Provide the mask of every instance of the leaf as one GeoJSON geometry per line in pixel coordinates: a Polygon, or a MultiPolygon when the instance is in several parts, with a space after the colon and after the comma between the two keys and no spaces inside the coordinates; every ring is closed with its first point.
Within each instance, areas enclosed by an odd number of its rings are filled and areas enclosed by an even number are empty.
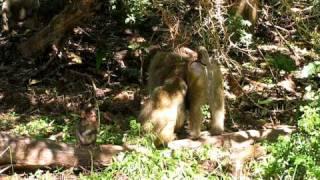
{"type": "Polygon", "coordinates": [[[316,62],[312,62],[305,66],[303,68],[301,71],[301,76],[304,78],[306,78],[310,76],[315,75],[319,73],[320,73],[320,61],[314,61],[316,62]]]}
{"type": "Polygon", "coordinates": [[[105,54],[107,54],[102,50],[98,50],[96,54],[96,68],[98,71],[101,67],[102,62],[105,60],[106,56],[105,54]]]}
{"type": "Polygon", "coordinates": [[[266,58],[269,64],[276,68],[280,70],[285,70],[283,71],[290,72],[296,70],[297,68],[293,59],[289,56],[284,54],[278,53],[273,53],[275,54],[267,55],[266,58]]]}
{"type": "Polygon", "coordinates": [[[264,100],[260,100],[259,99],[258,104],[263,105],[265,105],[273,103],[273,100],[269,98],[264,100]]]}

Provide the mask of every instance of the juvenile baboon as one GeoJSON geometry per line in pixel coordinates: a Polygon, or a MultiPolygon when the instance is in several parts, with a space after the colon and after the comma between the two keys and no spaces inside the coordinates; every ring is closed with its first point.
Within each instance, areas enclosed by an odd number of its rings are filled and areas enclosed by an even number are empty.
{"type": "Polygon", "coordinates": [[[186,118],[185,101],[187,90],[187,84],[185,80],[185,71],[188,59],[189,58],[184,58],[174,53],[158,52],[152,59],[148,70],[149,74],[148,85],[148,90],[151,97],[145,104],[139,115],[139,120],[142,122],[143,128],[146,132],[151,132],[157,135],[156,145],[165,144],[175,139],[175,131],[180,129],[183,125],[186,118]]]}
{"type": "Polygon", "coordinates": [[[166,80],[163,85],[156,87],[152,92],[150,100],[146,102],[142,111],[141,110],[140,119],[143,124],[143,129],[147,132],[153,132],[157,137],[155,144],[157,145],[164,144],[171,141],[176,137],[174,132],[178,130],[183,126],[185,119],[185,98],[187,89],[187,85],[184,80],[183,80],[178,77],[174,77],[176,78],[166,80]]]}
{"type": "Polygon", "coordinates": [[[2,31],[6,32],[7,31],[18,23],[30,17],[33,21],[36,21],[36,18],[37,12],[40,6],[40,4],[39,0],[5,0],[2,5],[2,13],[3,27],[2,31]]]}
{"type": "Polygon", "coordinates": [[[95,108],[91,107],[89,108],[88,108],[81,113],[80,121],[75,130],[76,134],[76,137],[79,144],[85,146],[94,144],[96,140],[99,127],[99,121],[98,121],[96,112],[95,108]]]}
{"type": "Polygon", "coordinates": [[[198,138],[200,135],[202,120],[201,106],[209,103],[212,115],[211,116],[211,134],[221,134],[224,129],[224,106],[223,79],[218,63],[209,61],[209,56],[207,51],[204,47],[200,47],[198,53],[197,61],[175,53],[165,52],[158,52],[151,61],[148,71],[149,75],[148,86],[149,93],[151,97],[144,105],[139,117],[146,132],[153,132],[157,137],[157,144],[166,144],[176,138],[175,132],[183,126],[185,119],[189,119],[190,131],[190,135],[194,138],[198,138]]]}

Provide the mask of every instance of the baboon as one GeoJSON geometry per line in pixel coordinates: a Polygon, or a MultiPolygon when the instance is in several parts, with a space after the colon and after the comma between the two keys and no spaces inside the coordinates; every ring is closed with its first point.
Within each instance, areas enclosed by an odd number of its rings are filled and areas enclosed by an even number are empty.
{"type": "Polygon", "coordinates": [[[232,9],[234,10],[237,16],[241,16],[245,19],[248,19],[253,25],[256,24],[258,13],[259,0],[235,0],[235,2],[232,9]]]}
{"type": "Polygon", "coordinates": [[[210,133],[213,135],[217,135],[221,134],[224,130],[224,100],[223,77],[220,68],[218,64],[215,60],[209,58],[207,50],[203,47],[198,47],[198,61],[195,61],[189,64],[187,74],[188,90],[187,97],[187,101],[189,112],[190,134],[191,136],[196,138],[200,136],[201,126],[203,117],[202,116],[201,107],[207,103],[209,104],[211,117],[210,124],[210,133]]]}
{"type": "Polygon", "coordinates": [[[217,62],[211,62],[207,51],[204,47],[200,47],[198,51],[198,58],[194,60],[178,54],[169,52],[158,52],[152,59],[148,71],[149,75],[148,86],[148,90],[151,97],[147,101],[144,105],[141,111],[138,119],[142,122],[143,128],[146,132],[150,132],[155,134],[157,138],[156,145],[165,145],[176,138],[175,132],[182,128],[186,119],[189,119],[189,127],[191,138],[197,138],[200,136],[202,120],[201,107],[207,103],[209,103],[211,111],[211,117],[210,130],[212,134],[221,134],[224,129],[224,108],[223,77],[217,62]]]}
{"type": "Polygon", "coordinates": [[[96,112],[95,108],[91,107],[89,108],[88,108],[81,113],[80,121],[75,130],[76,134],[76,137],[79,144],[80,145],[86,146],[94,144],[96,140],[98,132],[99,126],[99,121],[98,121],[96,112]]]}
{"type": "MultiPolygon", "coordinates": [[[[36,21],[37,12],[40,6],[40,4],[39,0],[5,0],[2,5],[2,16],[3,26],[2,31],[4,32],[9,31],[9,29],[16,25],[22,21],[23,21],[30,17],[33,21],[36,21]]],[[[33,24],[36,22],[31,22],[33,27],[33,24]]]]}
{"type": "Polygon", "coordinates": [[[176,137],[174,132],[180,129],[183,125],[186,117],[185,112],[185,99],[187,88],[187,83],[178,77],[174,77],[176,78],[166,80],[163,85],[159,86],[154,89],[152,93],[151,98],[144,106],[143,110],[141,111],[140,118],[143,122],[143,129],[148,132],[152,132],[158,136],[155,143],[156,145],[165,144],[175,139],[176,137]]]}

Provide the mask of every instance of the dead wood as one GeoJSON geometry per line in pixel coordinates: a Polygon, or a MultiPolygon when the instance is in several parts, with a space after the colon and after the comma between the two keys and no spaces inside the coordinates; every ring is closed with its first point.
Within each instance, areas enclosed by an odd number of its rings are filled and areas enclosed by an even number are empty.
{"type": "Polygon", "coordinates": [[[30,57],[46,49],[50,45],[57,45],[61,39],[67,32],[75,27],[83,19],[92,15],[92,11],[96,0],[75,0],[70,4],[66,6],[62,12],[54,17],[49,24],[40,31],[26,41],[19,45],[18,48],[23,57],[30,57]]]}
{"type": "Polygon", "coordinates": [[[102,145],[95,147],[91,146],[87,147],[78,147],[74,145],[56,142],[48,139],[44,140],[36,140],[31,138],[25,137],[16,137],[8,134],[0,133],[0,165],[13,165],[13,167],[18,168],[30,169],[48,167],[78,167],[105,166],[109,164],[112,160],[112,156],[118,153],[126,150],[123,146],[113,145],[102,145]]]}
{"type": "Polygon", "coordinates": [[[186,148],[197,148],[203,145],[213,145],[214,147],[235,148],[241,148],[249,146],[257,142],[264,140],[273,140],[277,139],[281,135],[287,135],[292,133],[295,131],[295,127],[289,126],[279,126],[272,129],[254,130],[241,131],[237,132],[227,133],[222,135],[216,136],[204,136],[197,140],[185,139],[177,140],[173,141],[168,144],[169,148],[173,149],[186,148]]]}
{"type": "Polygon", "coordinates": [[[287,126],[279,126],[272,129],[255,130],[251,130],[235,132],[225,134],[218,136],[204,136],[197,140],[186,139],[176,140],[168,144],[169,148],[173,149],[190,148],[196,149],[204,145],[212,145],[218,148],[228,148],[230,151],[230,159],[232,162],[232,174],[234,179],[240,179],[244,177],[243,171],[243,166],[246,162],[260,157],[266,154],[266,150],[260,145],[255,143],[265,140],[272,141],[277,139],[281,135],[288,135],[292,133],[296,130],[295,127],[287,126]]]}
{"type": "MultiPolygon", "coordinates": [[[[106,145],[82,147],[78,147],[74,145],[62,143],[47,139],[43,140],[38,140],[26,137],[17,137],[4,133],[0,133],[0,166],[4,167],[9,166],[15,168],[31,169],[47,167],[93,167],[106,166],[111,163],[113,156],[120,152],[127,151],[137,151],[143,153],[145,148],[131,145],[120,146],[118,145],[106,145]]],[[[261,154],[262,150],[260,150],[258,146],[251,146],[256,142],[263,140],[273,140],[282,135],[288,135],[295,131],[294,127],[285,126],[272,129],[240,131],[239,132],[229,133],[218,136],[206,136],[198,140],[184,139],[174,141],[168,144],[169,148],[174,149],[178,149],[183,147],[188,148],[197,148],[204,144],[208,144],[217,147],[222,147],[229,148],[237,154],[239,152],[243,153],[242,149],[253,149],[253,153],[249,152],[248,155],[241,155],[241,161],[252,157],[256,157],[256,153],[261,154]]]]}

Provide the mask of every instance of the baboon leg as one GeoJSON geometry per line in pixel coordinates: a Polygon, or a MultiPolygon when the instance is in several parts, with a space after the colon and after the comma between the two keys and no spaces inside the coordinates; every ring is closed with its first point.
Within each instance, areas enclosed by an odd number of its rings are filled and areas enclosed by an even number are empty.
{"type": "Polygon", "coordinates": [[[176,124],[176,120],[174,119],[169,120],[168,118],[168,121],[160,131],[158,137],[158,142],[156,142],[156,145],[161,145],[159,144],[165,145],[169,142],[173,141],[176,137],[175,130],[176,124]]]}
{"type": "Polygon", "coordinates": [[[210,127],[211,125],[210,130],[212,135],[218,135],[223,133],[224,129],[225,108],[224,98],[223,77],[219,66],[217,62],[213,61],[212,60],[211,70],[212,68],[213,75],[212,80],[213,86],[212,91],[212,95],[208,95],[208,102],[210,106],[211,118],[210,127]]]}
{"type": "Polygon", "coordinates": [[[259,0],[237,0],[240,2],[235,5],[238,5],[234,8],[236,8],[236,14],[237,16],[241,16],[245,18],[246,19],[250,20],[250,22],[254,25],[256,23],[257,19],[257,15],[259,0]]]}
{"type": "Polygon", "coordinates": [[[251,8],[251,12],[250,21],[254,24],[256,24],[258,16],[258,2],[259,1],[255,0],[250,2],[252,2],[252,7],[249,8],[251,8]]]}
{"type": "Polygon", "coordinates": [[[224,119],[225,115],[224,100],[222,93],[223,95],[223,89],[218,89],[218,91],[217,93],[221,95],[217,95],[212,98],[209,99],[209,104],[212,103],[211,107],[213,107],[214,108],[210,108],[211,116],[210,127],[210,131],[212,135],[218,135],[223,133],[224,129],[224,119]]]}
{"type": "Polygon", "coordinates": [[[248,0],[240,0],[240,4],[239,2],[236,13],[237,16],[241,16],[243,13],[247,3],[246,1],[248,0]]]}
{"type": "Polygon", "coordinates": [[[223,77],[218,63],[214,59],[210,59],[207,51],[205,47],[200,46],[198,50],[198,61],[192,62],[188,67],[188,77],[187,75],[189,89],[188,93],[190,117],[190,129],[192,137],[198,137],[200,134],[202,121],[202,117],[201,106],[202,106],[208,103],[210,108],[211,117],[210,124],[210,130],[212,135],[221,134],[224,130],[224,98],[223,81],[223,77]]]}
{"type": "Polygon", "coordinates": [[[207,96],[206,90],[207,86],[205,82],[204,74],[204,70],[201,63],[195,62],[194,62],[189,65],[188,72],[188,101],[189,113],[190,133],[191,137],[196,138],[200,136],[201,129],[201,125],[203,120],[202,112],[201,111],[201,107],[205,104],[207,96]]]}
{"type": "Polygon", "coordinates": [[[175,127],[175,132],[179,131],[183,126],[186,119],[186,112],[185,105],[184,103],[179,106],[181,107],[178,107],[178,115],[175,127]]]}
{"type": "Polygon", "coordinates": [[[166,80],[162,86],[158,86],[153,90],[150,99],[146,103],[143,108],[139,116],[139,119],[142,123],[144,132],[154,133],[157,138],[155,142],[157,146],[161,145],[165,145],[176,138],[175,131],[182,127],[184,122],[185,116],[185,97],[187,89],[187,85],[185,81],[178,77],[173,77],[166,80]]]}

